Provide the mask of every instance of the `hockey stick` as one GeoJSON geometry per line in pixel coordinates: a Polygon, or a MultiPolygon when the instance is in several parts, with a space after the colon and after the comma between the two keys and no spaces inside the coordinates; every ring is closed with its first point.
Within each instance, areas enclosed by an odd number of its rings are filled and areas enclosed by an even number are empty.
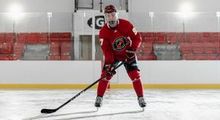
{"type": "MultiPolygon", "coordinates": [[[[77,97],[82,93],[86,91],[86,90],[90,88],[100,81],[102,79],[108,76],[106,75],[100,78],[90,85],[77,94],[67,101],[58,107],[59,108],[53,109],[42,109],[41,112],[42,113],[48,114],[56,112],[58,110],[73,100],[77,97]]],[[[114,71],[115,70],[123,64],[125,63],[123,62],[120,63],[120,64],[115,67],[112,71],[114,71]]]]}

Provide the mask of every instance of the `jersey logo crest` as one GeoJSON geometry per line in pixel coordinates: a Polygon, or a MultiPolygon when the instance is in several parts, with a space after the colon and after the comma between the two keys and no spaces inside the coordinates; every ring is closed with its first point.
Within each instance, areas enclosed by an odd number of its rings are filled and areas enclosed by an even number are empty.
{"type": "Polygon", "coordinates": [[[129,40],[126,39],[126,37],[120,37],[116,39],[115,40],[112,44],[113,50],[120,51],[124,49],[129,43],[129,40]]]}

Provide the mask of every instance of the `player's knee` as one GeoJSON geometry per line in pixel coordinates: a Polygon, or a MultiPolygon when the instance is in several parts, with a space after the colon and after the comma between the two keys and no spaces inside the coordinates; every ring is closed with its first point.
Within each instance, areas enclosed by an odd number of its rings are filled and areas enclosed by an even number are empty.
{"type": "Polygon", "coordinates": [[[109,80],[113,77],[110,76],[108,76],[102,79],[104,81],[111,81],[109,80]]]}
{"type": "Polygon", "coordinates": [[[105,71],[102,71],[101,77],[105,77],[101,80],[105,81],[109,81],[112,77],[111,75],[107,75],[105,71]]]}
{"type": "Polygon", "coordinates": [[[137,80],[140,80],[140,72],[137,70],[132,70],[134,71],[129,71],[128,74],[130,78],[133,82],[137,80]]]}

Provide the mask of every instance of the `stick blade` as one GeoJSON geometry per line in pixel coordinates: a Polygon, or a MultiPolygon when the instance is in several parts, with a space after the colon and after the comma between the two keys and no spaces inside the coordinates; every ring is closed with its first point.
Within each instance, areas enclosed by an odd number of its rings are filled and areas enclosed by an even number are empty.
{"type": "Polygon", "coordinates": [[[48,114],[53,113],[57,111],[57,109],[43,109],[42,108],[41,113],[48,114]]]}

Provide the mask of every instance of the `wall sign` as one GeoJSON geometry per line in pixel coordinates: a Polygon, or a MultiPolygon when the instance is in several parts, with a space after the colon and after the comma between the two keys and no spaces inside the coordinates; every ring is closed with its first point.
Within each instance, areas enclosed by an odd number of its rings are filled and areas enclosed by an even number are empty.
{"type": "MultiPolygon", "coordinates": [[[[105,21],[105,19],[103,15],[97,15],[99,16],[95,16],[95,29],[101,29],[102,26],[103,28],[105,21]]],[[[92,18],[93,17],[89,18],[87,22],[88,26],[92,28],[92,18]]]]}

